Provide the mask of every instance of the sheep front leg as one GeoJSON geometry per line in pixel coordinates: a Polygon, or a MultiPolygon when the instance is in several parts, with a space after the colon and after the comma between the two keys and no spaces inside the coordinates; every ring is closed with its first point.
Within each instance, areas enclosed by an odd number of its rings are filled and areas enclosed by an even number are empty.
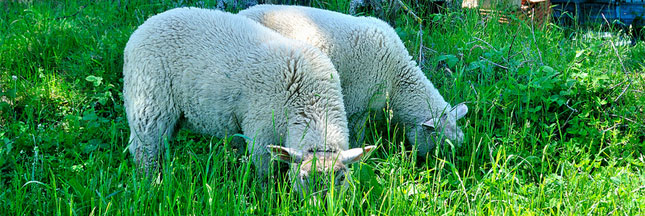
{"type": "Polygon", "coordinates": [[[249,152],[251,156],[251,160],[254,164],[258,179],[260,179],[264,182],[266,181],[268,176],[270,172],[271,155],[266,148],[266,145],[260,145],[256,142],[253,148],[254,143],[249,143],[247,149],[253,149],[253,152],[249,152]]]}
{"type": "Polygon", "coordinates": [[[266,146],[274,144],[274,139],[270,138],[273,136],[268,135],[264,136],[260,135],[255,137],[252,139],[247,139],[246,141],[247,148],[246,146],[247,153],[250,157],[250,159],[254,166],[256,171],[256,177],[261,180],[263,184],[266,183],[270,173],[271,165],[271,155],[266,146]]]}

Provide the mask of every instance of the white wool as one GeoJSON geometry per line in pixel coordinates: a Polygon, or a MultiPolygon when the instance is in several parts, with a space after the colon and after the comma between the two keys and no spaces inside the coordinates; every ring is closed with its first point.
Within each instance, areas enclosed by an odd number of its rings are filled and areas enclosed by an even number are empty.
{"type": "Polygon", "coordinates": [[[129,149],[137,162],[150,171],[157,168],[159,156],[163,151],[162,137],[170,137],[180,127],[185,127],[199,133],[223,137],[241,133],[250,138],[247,142],[249,151],[253,153],[253,160],[261,177],[268,168],[270,157],[267,145],[280,145],[306,152],[312,149],[334,150],[339,151],[348,149],[348,128],[342,97],[339,76],[328,58],[316,48],[301,42],[287,38],[245,17],[220,11],[194,8],[180,8],[164,12],[148,19],[133,33],[124,50],[124,104],[131,132],[129,149]]]}
{"type": "Polygon", "coordinates": [[[258,5],[239,12],[240,15],[246,16],[270,28],[287,37],[306,42],[318,48],[329,56],[341,77],[345,105],[349,122],[351,141],[357,140],[361,143],[364,131],[363,125],[369,110],[383,110],[386,106],[386,97],[389,97],[390,107],[397,122],[405,124],[408,140],[412,143],[417,143],[422,156],[434,147],[435,139],[443,140],[440,133],[460,144],[463,139],[463,134],[456,124],[456,120],[467,112],[467,108],[464,104],[453,109],[445,100],[412,59],[404,45],[394,30],[386,23],[378,19],[369,17],[357,17],[320,9],[298,6],[268,5],[258,5]],[[435,131],[423,125],[424,122],[434,122],[435,131]]]}

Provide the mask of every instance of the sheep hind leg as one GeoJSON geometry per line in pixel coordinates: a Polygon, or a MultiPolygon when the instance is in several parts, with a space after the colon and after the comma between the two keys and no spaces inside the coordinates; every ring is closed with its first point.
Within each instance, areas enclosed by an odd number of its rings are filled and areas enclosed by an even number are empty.
{"type": "Polygon", "coordinates": [[[170,141],[173,135],[177,123],[180,117],[180,113],[170,104],[155,101],[155,96],[146,96],[140,97],[138,103],[139,107],[126,107],[126,112],[128,112],[128,119],[130,126],[131,133],[129,141],[129,151],[134,156],[134,160],[137,166],[138,170],[150,178],[158,177],[160,173],[160,162],[164,151],[165,143],[170,141]]]}

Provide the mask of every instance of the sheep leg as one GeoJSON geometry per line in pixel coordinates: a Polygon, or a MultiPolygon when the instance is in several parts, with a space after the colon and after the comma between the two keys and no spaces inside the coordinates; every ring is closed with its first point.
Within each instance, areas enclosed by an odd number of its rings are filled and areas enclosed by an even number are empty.
{"type": "Polygon", "coordinates": [[[262,140],[270,140],[268,139],[258,139],[256,136],[256,139],[247,141],[247,148],[251,156],[251,160],[254,164],[257,175],[257,179],[266,180],[270,172],[271,155],[266,146],[268,146],[270,142],[262,140]]]}
{"type": "Polygon", "coordinates": [[[175,131],[175,127],[180,117],[180,113],[174,102],[171,92],[170,81],[151,79],[152,75],[164,70],[154,66],[158,64],[150,63],[148,64],[142,64],[137,67],[130,67],[127,63],[124,72],[124,103],[131,132],[129,140],[129,151],[134,156],[134,160],[139,170],[143,172],[146,176],[151,177],[159,173],[159,161],[164,148],[164,140],[169,141],[175,131]]]}
{"type": "Polygon", "coordinates": [[[152,177],[159,172],[159,164],[164,148],[164,143],[169,141],[173,134],[179,115],[175,113],[163,112],[167,110],[159,107],[156,109],[152,106],[147,106],[143,111],[129,119],[131,133],[129,150],[138,166],[144,172],[146,176],[152,177]]]}

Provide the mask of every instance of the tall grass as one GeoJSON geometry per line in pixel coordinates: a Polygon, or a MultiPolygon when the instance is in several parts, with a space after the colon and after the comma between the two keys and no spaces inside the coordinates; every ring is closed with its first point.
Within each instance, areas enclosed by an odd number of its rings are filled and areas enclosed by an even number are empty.
{"type": "MultiPolygon", "coordinates": [[[[367,142],[380,147],[371,158],[354,165],[352,185],[347,191],[331,194],[323,205],[312,205],[290,192],[289,182],[284,172],[275,172],[266,186],[254,178],[255,173],[247,155],[241,155],[227,147],[229,140],[182,131],[169,143],[163,163],[164,174],[160,184],[151,184],[137,174],[127,148],[128,129],[122,105],[122,51],[129,36],[146,18],[171,8],[187,5],[214,8],[215,1],[4,1],[0,2],[0,181],[0,213],[11,215],[142,215],[263,214],[390,215],[459,214],[474,215],[507,214],[517,215],[572,214],[601,215],[608,214],[645,215],[645,96],[645,43],[639,42],[632,46],[617,43],[626,34],[616,28],[612,37],[594,37],[589,34],[607,28],[599,25],[586,28],[553,25],[537,26],[511,17],[511,24],[497,23],[495,17],[484,18],[472,11],[432,14],[416,11],[424,20],[423,39],[418,40],[418,24],[403,12],[396,21],[396,29],[413,56],[418,56],[419,41],[423,42],[423,70],[450,103],[467,102],[471,111],[461,123],[466,135],[464,147],[438,149],[428,158],[417,157],[411,144],[405,142],[403,126],[389,121],[387,113],[373,111],[372,116],[386,116],[380,121],[368,121],[367,142]]],[[[347,13],[347,1],[312,1],[312,5],[347,13]]]]}

